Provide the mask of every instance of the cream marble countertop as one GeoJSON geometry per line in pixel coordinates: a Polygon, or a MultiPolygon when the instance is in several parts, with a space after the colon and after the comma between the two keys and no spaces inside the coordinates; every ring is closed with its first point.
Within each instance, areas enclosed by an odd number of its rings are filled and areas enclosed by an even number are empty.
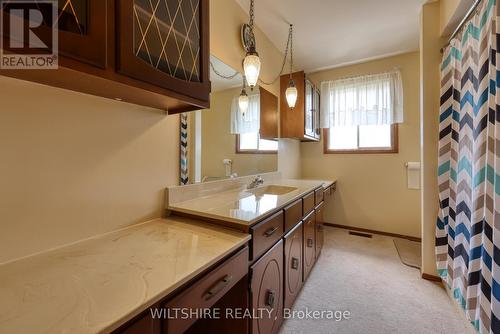
{"type": "Polygon", "coordinates": [[[167,295],[244,244],[250,239],[249,235],[188,219],[173,217],[166,219],[159,219],[82,241],[68,246],[9,263],[0,265],[0,333],[87,333],[108,332],[115,329],[167,295]]]}
{"type": "Polygon", "coordinates": [[[240,188],[218,191],[188,200],[169,204],[167,208],[175,212],[180,212],[207,218],[221,220],[243,226],[247,227],[257,222],[273,211],[279,210],[292,202],[317,188],[321,187],[325,181],[284,179],[274,179],[265,183],[257,189],[271,185],[297,188],[290,192],[279,195],[270,195],[266,194],[259,196],[252,192],[256,189],[248,190],[240,188]]]}
{"type": "Polygon", "coordinates": [[[330,186],[336,183],[337,181],[336,179],[328,180],[321,180],[311,179],[307,179],[308,181],[312,181],[321,182],[323,186],[325,189],[330,186]]]}

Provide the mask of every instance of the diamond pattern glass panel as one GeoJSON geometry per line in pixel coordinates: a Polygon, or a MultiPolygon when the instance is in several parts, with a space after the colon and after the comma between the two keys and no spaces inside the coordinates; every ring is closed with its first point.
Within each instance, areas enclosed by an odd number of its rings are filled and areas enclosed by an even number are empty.
{"type": "Polygon", "coordinates": [[[81,35],[86,35],[88,27],[88,7],[89,5],[88,0],[58,0],[58,12],[57,25],[59,30],[73,33],[81,35]]]}
{"type": "Polygon", "coordinates": [[[179,79],[191,82],[200,82],[200,61],[199,0],[134,0],[134,51],[136,56],[159,70],[179,79]]]}

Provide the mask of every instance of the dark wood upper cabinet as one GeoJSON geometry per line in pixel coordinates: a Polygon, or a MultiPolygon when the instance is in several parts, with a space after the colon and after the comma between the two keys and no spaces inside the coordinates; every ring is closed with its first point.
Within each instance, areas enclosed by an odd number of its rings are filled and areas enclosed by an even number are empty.
{"type": "Polygon", "coordinates": [[[59,54],[105,69],[107,65],[107,48],[108,0],[59,0],[58,16],[59,50],[59,54]]]}
{"type": "Polygon", "coordinates": [[[208,64],[209,59],[208,10],[209,0],[118,0],[117,5],[117,15],[118,37],[117,68],[120,73],[145,82],[186,95],[196,99],[205,99],[210,91],[210,86],[208,64]]]}
{"type": "MultiPolygon", "coordinates": [[[[299,139],[303,141],[320,141],[320,131],[319,127],[320,115],[320,95],[319,91],[306,77],[304,71],[292,73],[293,79],[296,85],[298,92],[297,101],[294,108],[289,107],[285,98],[280,99],[280,110],[281,138],[292,138],[299,139]]],[[[284,96],[290,79],[290,75],[282,75],[280,82],[280,95],[284,96]]]]}
{"type": "Polygon", "coordinates": [[[264,139],[274,139],[278,138],[278,99],[275,95],[263,88],[259,86],[260,94],[260,137],[264,139]]]}
{"type": "MultiPolygon", "coordinates": [[[[207,108],[210,104],[209,55],[209,0],[58,0],[56,23],[44,24],[33,30],[43,43],[51,41],[52,27],[58,26],[58,69],[29,70],[1,69],[0,75],[8,76],[84,93],[118,100],[163,110],[171,114],[207,108]]],[[[12,34],[1,35],[5,42],[15,39],[12,34]]],[[[43,15],[52,8],[41,6],[40,10],[43,15]]],[[[1,16],[7,17],[6,11],[1,7],[1,16]]]]}

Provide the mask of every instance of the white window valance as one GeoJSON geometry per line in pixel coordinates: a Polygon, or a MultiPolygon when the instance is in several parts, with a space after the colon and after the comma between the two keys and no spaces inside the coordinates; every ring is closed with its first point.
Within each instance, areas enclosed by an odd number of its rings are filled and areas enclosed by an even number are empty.
{"type": "Polygon", "coordinates": [[[232,100],[231,111],[231,118],[230,133],[235,134],[254,133],[259,132],[260,128],[260,94],[253,94],[249,96],[249,101],[248,110],[243,114],[239,111],[238,97],[236,97],[232,100]]]}
{"type": "Polygon", "coordinates": [[[330,81],[321,82],[321,120],[320,124],[321,128],[328,128],[336,126],[379,125],[398,123],[403,123],[403,90],[400,70],[391,72],[330,81]]]}

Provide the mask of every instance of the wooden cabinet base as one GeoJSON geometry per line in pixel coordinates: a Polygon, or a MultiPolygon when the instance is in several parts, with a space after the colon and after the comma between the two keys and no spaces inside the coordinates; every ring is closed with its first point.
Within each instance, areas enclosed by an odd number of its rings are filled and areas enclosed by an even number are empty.
{"type": "Polygon", "coordinates": [[[307,278],[314,265],[316,257],[315,253],[316,249],[315,242],[315,214],[313,210],[304,220],[303,233],[304,240],[303,245],[303,258],[304,256],[303,265],[303,280],[304,282],[307,278]]]}
{"type": "Polygon", "coordinates": [[[303,226],[301,221],[296,227],[285,236],[285,243],[284,248],[285,252],[284,263],[285,267],[284,272],[284,308],[291,308],[303,284],[302,277],[303,258],[302,254],[303,236],[303,226]]]}
{"type": "Polygon", "coordinates": [[[270,313],[263,311],[261,317],[252,319],[251,324],[251,333],[256,334],[268,334],[277,333],[283,320],[283,241],[281,240],[250,268],[251,281],[250,286],[250,305],[254,311],[263,310],[268,310],[270,313]]]}

